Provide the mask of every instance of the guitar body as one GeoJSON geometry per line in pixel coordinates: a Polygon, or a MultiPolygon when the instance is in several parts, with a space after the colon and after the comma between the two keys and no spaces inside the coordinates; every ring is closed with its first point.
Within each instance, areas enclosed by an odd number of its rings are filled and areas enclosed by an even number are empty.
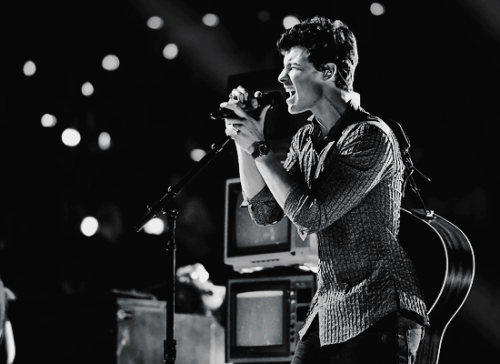
{"type": "Polygon", "coordinates": [[[463,232],[447,220],[435,214],[429,217],[421,210],[402,209],[401,216],[400,243],[412,260],[419,278],[425,302],[429,311],[430,327],[426,328],[426,334],[419,347],[415,364],[438,364],[442,338],[448,325],[466,300],[472,285],[475,269],[475,263],[474,254],[470,242],[463,232]]]}

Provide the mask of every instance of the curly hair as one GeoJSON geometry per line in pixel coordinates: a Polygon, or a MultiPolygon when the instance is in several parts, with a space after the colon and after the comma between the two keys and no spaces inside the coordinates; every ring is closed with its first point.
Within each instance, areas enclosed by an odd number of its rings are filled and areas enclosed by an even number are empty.
{"type": "Polygon", "coordinates": [[[326,18],[317,16],[301,22],[283,32],[280,37],[277,43],[278,51],[282,54],[295,46],[305,48],[309,54],[308,59],[314,66],[318,70],[323,70],[326,63],[332,62],[336,64],[338,72],[340,76],[336,81],[336,85],[343,90],[349,91],[353,90],[354,73],[358,62],[358,55],[356,38],[352,32],[342,21],[338,20],[332,21],[326,18]]]}

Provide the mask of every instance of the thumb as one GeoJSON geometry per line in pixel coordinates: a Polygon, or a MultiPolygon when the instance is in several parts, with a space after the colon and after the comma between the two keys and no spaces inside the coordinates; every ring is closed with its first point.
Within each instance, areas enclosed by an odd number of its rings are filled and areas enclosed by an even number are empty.
{"type": "Polygon", "coordinates": [[[247,118],[250,116],[237,104],[239,103],[231,102],[224,102],[220,104],[221,109],[222,108],[225,108],[231,110],[235,113],[237,117],[242,118],[247,118]]]}
{"type": "Polygon", "coordinates": [[[270,109],[271,105],[266,105],[261,111],[259,116],[259,120],[263,122],[264,122],[267,111],[270,109]]]}

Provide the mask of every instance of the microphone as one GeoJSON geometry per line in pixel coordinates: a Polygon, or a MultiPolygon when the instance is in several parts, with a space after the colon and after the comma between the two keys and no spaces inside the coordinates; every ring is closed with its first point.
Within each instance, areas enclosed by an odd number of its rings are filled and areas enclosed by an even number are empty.
{"type": "MultiPolygon", "coordinates": [[[[266,93],[262,93],[259,91],[256,92],[256,97],[250,101],[250,105],[244,105],[243,110],[251,115],[256,111],[261,111],[264,107],[268,105],[275,106],[279,104],[283,101],[283,97],[280,91],[273,91],[266,93]]],[[[238,118],[238,116],[231,110],[224,108],[219,108],[219,110],[211,113],[211,118],[215,120],[220,120],[226,118],[238,118]]]]}

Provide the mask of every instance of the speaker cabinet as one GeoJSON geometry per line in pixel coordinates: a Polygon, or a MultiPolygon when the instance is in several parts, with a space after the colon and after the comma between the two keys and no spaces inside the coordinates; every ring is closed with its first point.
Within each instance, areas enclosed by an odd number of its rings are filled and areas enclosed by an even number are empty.
{"type": "MultiPolygon", "coordinates": [[[[16,306],[16,321],[14,325],[18,352],[15,364],[39,362],[83,364],[163,364],[163,343],[166,337],[166,302],[132,298],[99,297],[87,298],[74,298],[55,303],[35,306],[32,304],[16,306]]],[[[213,317],[188,314],[175,314],[175,330],[174,337],[177,342],[176,364],[225,364],[224,349],[224,330],[213,317]]]]}

